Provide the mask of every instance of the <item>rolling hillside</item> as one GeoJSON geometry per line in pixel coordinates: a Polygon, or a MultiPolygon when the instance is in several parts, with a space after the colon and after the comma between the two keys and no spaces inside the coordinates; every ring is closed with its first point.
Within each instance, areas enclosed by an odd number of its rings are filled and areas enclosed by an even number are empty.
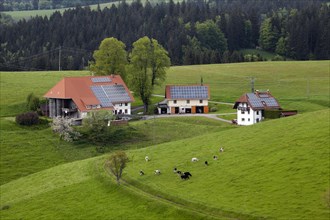
{"type": "Polygon", "coordinates": [[[201,219],[207,214],[209,218],[270,219],[329,219],[329,147],[328,143],[329,133],[329,110],[323,110],[293,117],[265,122],[251,127],[246,127],[209,134],[195,138],[177,141],[137,150],[128,151],[130,160],[124,175],[125,183],[118,187],[103,168],[104,156],[62,165],[21,178],[1,186],[1,219],[21,218],[28,219],[46,219],[87,218],[92,219],[112,217],[117,218],[125,217],[151,219],[201,219]],[[182,181],[172,170],[174,166],[192,173],[191,180],[182,181]],[[220,145],[225,148],[225,152],[219,155],[219,160],[214,161],[210,158],[217,153],[220,145]],[[162,174],[158,176],[153,174],[153,169],[162,169],[162,174]],[[194,164],[189,160],[194,156],[199,157],[200,161],[194,164]],[[147,164],[143,159],[147,153],[151,159],[147,164]],[[146,176],[139,176],[138,172],[142,168],[145,172],[146,176]],[[210,165],[207,167],[203,164],[204,160],[209,160],[210,165]]]}
{"type": "MultiPolygon", "coordinates": [[[[26,111],[25,102],[27,95],[32,92],[40,97],[64,76],[88,75],[88,72],[0,72],[0,219],[284,219],[328,219],[330,207],[329,88],[329,61],[309,61],[303,62],[291,61],[289,62],[270,62],[185,66],[171,67],[165,83],[156,89],[155,94],[162,95],[166,84],[199,84],[202,76],[205,84],[209,84],[211,91],[211,101],[232,103],[245,92],[249,92],[251,76],[255,78],[255,88],[262,90],[270,89],[284,109],[298,109],[298,115],[293,117],[271,120],[248,127],[240,127],[199,117],[159,119],[131,122],[129,128],[144,134],[125,142],[115,144],[107,149],[107,153],[119,148],[125,149],[131,160],[124,172],[122,185],[118,186],[111,175],[104,170],[103,165],[108,155],[97,153],[94,146],[84,143],[69,143],[61,141],[54,135],[46,124],[30,128],[19,126],[14,123],[15,115],[26,111]],[[190,171],[193,175],[190,180],[184,181],[171,171],[175,167],[183,171],[190,171]],[[163,173],[158,176],[153,174],[155,169],[160,169],[163,173]],[[200,159],[198,163],[191,163],[192,156],[200,159]],[[221,145],[226,151],[221,154],[217,151],[221,145]],[[140,168],[145,172],[145,176],[138,175],[140,168]],[[151,159],[147,164],[144,159],[147,154],[151,159]],[[219,155],[219,160],[212,160],[213,155],[219,155]],[[209,161],[209,166],[204,165],[205,160],[209,161]]],[[[217,106],[221,112],[233,111],[227,107],[217,106]]]]}

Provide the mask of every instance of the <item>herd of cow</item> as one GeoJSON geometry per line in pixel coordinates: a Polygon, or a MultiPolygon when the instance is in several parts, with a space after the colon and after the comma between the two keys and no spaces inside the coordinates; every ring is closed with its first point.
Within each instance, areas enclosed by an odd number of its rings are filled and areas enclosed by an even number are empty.
{"type": "MultiPolygon", "coordinates": [[[[193,176],[192,175],[189,171],[184,172],[179,170],[175,167],[173,170],[174,173],[179,175],[183,181],[184,180],[190,179],[188,178],[193,176]]],[[[158,169],[154,171],[155,176],[156,175],[160,175],[161,173],[162,172],[158,169]]],[[[194,157],[190,160],[193,162],[196,162],[200,160],[196,157],[194,157]]],[[[220,153],[224,152],[224,150],[221,146],[219,150],[220,153]]],[[[145,159],[146,163],[147,162],[150,160],[148,156],[146,156],[145,159]]],[[[214,155],[213,158],[213,160],[217,160],[218,158],[218,156],[214,155]]],[[[142,171],[141,169],[139,174],[142,175],[140,176],[144,175],[143,169],[142,171]]],[[[208,161],[205,161],[204,163],[207,167],[208,165],[208,161]]]]}

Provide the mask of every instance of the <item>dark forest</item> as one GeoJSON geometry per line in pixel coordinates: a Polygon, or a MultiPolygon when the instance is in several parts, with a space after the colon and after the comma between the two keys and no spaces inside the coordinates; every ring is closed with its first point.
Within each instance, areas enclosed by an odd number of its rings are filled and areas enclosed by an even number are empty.
{"type": "MultiPolygon", "coordinates": [[[[280,59],[311,60],[329,59],[330,45],[329,47],[330,16],[329,5],[324,1],[276,0],[242,0],[230,1],[226,0],[202,1],[183,1],[179,3],[170,2],[153,5],[148,2],[143,5],[139,0],[129,5],[124,1],[118,5],[103,9],[92,10],[88,7],[78,7],[66,11],[62,14],[58,12],[49,17],[35,17],[28,20],[21,20],[16,23],[0,23],[0,70],[55,70],[59,68],[59,61],[63,70],[71,70],[84,69],[92,58],[93,51],[97,49],[103,38],[114,37],[125,43],[127,51],[130,51],[133,42],[144,36],[156,39],[168,52],[171,59],[172,65],[184,65],[217,63],[240,62],[246,61],[240,50],[247,48],[259,49],[271,52],[277,55],[280,59]]],[[[259,55],[255,61],[264,60],[259,55]]]]}

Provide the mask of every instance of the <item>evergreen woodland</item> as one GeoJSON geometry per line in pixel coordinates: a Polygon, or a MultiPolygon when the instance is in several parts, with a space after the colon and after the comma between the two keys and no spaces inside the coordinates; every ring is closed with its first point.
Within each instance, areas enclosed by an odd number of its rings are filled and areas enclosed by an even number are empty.
{"type": "MultiPolygon", "coordinates": [[[[113,37],[121,41],[127,46],[127,50],[131,52],[133,42],[145,36],[155,39],[168,51],[172,65],[183,65],[217,63],[240,62],[244,61],[244,57],[240,50],[250,48],[265,50],[278,55],[275,59],[318,60],[329,59],[330,6],[323,0],[302,1],[298,0],[238,0],[234,1],[220,0],[213,0],[205,1],[197,0],[193,1],[167,2],[161,1],[157,4],[145,3],[138,1],[128,4],[124,1],[117,5],[113,4],[111,8],[92,10],[88,7],[78,7],[66,10],[64,13],[56,12],[49,17],[36,16],[28,20],[21,20],[16,23],[10,22],[1,13],[0,24],[0,70],[55,70],[60,69],[75,70],[85,68],[93,58],[92,54],[98,47],[103,39],[113,37]]],[[[264,60],[259,55],[256,60],[264,60]]]]}

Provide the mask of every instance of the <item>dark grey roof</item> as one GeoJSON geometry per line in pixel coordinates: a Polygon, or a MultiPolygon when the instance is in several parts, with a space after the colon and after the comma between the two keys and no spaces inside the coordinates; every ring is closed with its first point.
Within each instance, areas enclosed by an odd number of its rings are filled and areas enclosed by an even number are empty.
{"type": "Polygon", "coordinates": [[[102,85],[98,86],[91,86],[91,90],[92,90],[94,94],[100,102],[102,107],[112,107],[115,103],[130,102],[132,101],[130,97],[126,91],[123,85],[102,85]]]}
{"type": "Polygon", "coordinates": [[[252,109],[253,108],[257,108],[261,109],[266,108],[279,108],[280,106],[276,99],[268,93],[262,93],[258,94],[254,93],[247,93],[246,96],[247,94],[248,101],[252,109]]]}
{"type": "Polygon", "coordinates": [[[172,99],[207,99],[209,98],[208,91],[208,87],[206,86],[171,86],[170,89],[170,96],[168,96],[172,99]]]}

